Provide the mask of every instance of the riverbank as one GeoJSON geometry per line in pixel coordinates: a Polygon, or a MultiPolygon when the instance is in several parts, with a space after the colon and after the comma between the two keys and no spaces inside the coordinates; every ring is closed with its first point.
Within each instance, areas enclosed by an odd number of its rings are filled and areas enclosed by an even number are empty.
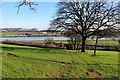
{"type": "Polygon", "coordinates": [[[53,36],[64,36],[60,34],[61,33],[51,32],[42,32],[38,31],[36,32],[0,32],[0,37],[40,37],[53,36]]]}
{"type": "MultiPolygon", "coordinates": [[[[45,48],[53,48],[64,49],[73,50],[72,46],[74,45],[68,43],[64,43],[60,42],[61,43],[55,42],[54,43],[54,39],[52,42],[44,41],[38,41],[40,42],[36,41],[32,42],[34,41],[17,41],[5,40],[7,41],[3,41],[0,43],[7,44],[17,45],[26,46],[36,47],[45,48]]],[[[115,45],[111,44],[113,45],[108,44],[108,40],[107,42],[107,46],[105,43],[104,45],[99,43],[97,46],[97,50],[101,50],[112,51],[119,51],[119,46],[114,44],[115,45]]],[[[89,45],[91,44],[86,44],[86,49],[90,50],[94,50],[94,44],[89,45]]],[[[77,46],[79,46],[79,50],[81,48],[81,44],[77,46]]],[[[90,41],[92,40],[87,40],[90,41]]]]}
{"type": "Polygon", "coordinates": [[[25,36],[0,36],[0,38],[15,38],[20,37],[18,38],[22,37],[26,37],[28,38],[35,37],[58,37],[62,36],[63,37],[62,35],[45,35],[33,36],[29,36],[23,35],[25,36]]]}

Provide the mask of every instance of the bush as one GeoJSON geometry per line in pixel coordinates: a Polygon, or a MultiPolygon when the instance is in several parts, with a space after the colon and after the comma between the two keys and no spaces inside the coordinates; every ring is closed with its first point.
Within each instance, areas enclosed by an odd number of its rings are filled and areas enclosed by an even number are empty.
{"type": "Polygon", "coordinates": [[[53,38],[48,38],[44,40],[44,42],[49,44],[54,43],[55,43],[53,38]]]}
{"type": "Polygon", "coordinates": [[[120,39],[118,41],[120,44],[120,39]]]}

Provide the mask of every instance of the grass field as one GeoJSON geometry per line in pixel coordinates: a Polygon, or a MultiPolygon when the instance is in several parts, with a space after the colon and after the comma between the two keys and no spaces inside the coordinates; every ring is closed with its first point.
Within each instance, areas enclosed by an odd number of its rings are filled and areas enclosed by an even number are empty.
{"type": "Polygon", "coordinates": [[[85,54],[78,51],[69,50],[55,49],[43,48],[39,48],[23,46],[19,46],[2,44],[2,50],[1,55],[2,53],[2,77],[5,78],[58,78],[63,77],[78,78],[82,77],[83,78],[93,78],[97,77],[102,78],[117,78],[118,76],[118,64],[119,66],[118,61],[118,52],[110,51],[97,51],[97,56],[92,57],[90,56],[94,53],[93,52],[92,50],[87,50],[85,54]]]}

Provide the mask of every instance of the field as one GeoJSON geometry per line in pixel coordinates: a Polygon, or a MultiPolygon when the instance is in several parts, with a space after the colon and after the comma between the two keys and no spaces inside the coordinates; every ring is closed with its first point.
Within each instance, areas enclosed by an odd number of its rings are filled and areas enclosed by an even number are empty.
{"type": "Polygon", "coordinates": [[[58,78],[63,77],[68,78],[96,78],[94,77],[103,78],[117,78],[118,76],[118,65],[120,65],[118,62],[118,52],[112,51],[97,51],[97,56],[92,57],[90,56],[94,53],[93,52],[92,50],[87,50],[86,53],[82,53],[79,51],[67,50],[59,49],[41,48],[32,47],[22,46],[18,46],[12,45],[2,44],[2,53],[1,51],[2,59],[2,77],[5,78],[58,78]]]}

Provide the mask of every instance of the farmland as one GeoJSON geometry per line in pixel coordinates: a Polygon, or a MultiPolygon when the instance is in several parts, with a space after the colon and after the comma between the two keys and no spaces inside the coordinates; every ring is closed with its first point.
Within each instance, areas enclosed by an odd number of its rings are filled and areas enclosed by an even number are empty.
{"type": "Polygon", "coordinates": [[[2,53],[1,51],[2,57],[2,73],[3,73],[2,77],[5,78],[62,78],[60,77],[69,78],[96,78],[94,77],[103,78],[117,78],[118,76],[118,65],[120,65],[118,62],[118,52],[112,51],[97,51],[97,56],[92,57],[90,56],[94,53],[93,52],[92,50],[87,50],[85,54],[80,52],[80,51],[67,50],[59,49],[41,48],[31,47],[23,46],[19,46],[4,44],[3,43],[1,47],[2,49],[2,53]]]}

